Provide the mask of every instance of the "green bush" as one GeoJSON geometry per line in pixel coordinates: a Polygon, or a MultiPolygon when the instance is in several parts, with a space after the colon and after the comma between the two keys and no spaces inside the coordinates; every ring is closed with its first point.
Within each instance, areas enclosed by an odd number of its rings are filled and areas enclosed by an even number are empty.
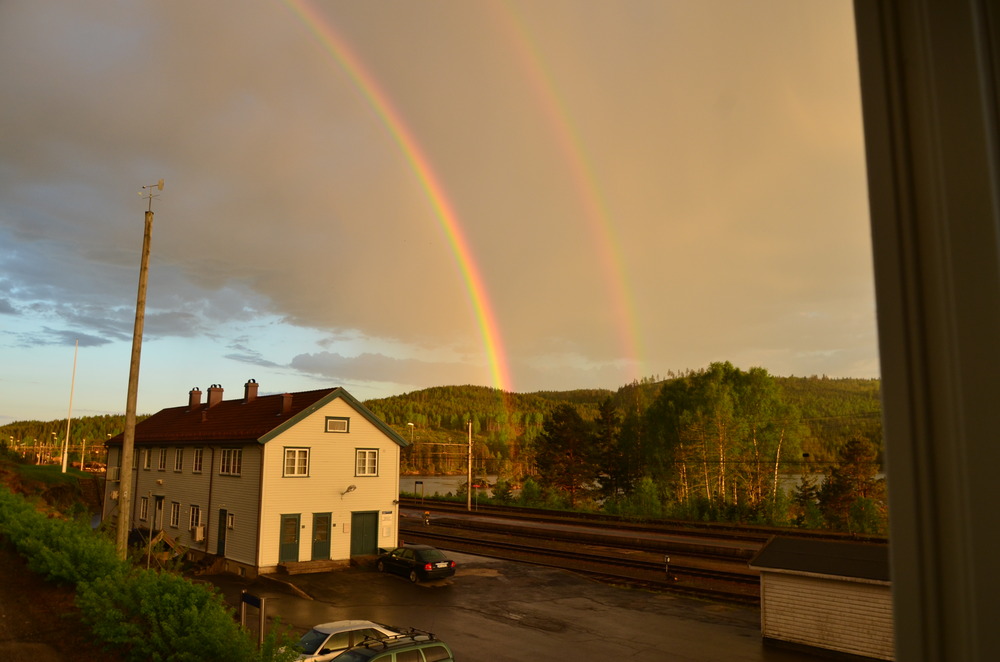
{"type": "Polygon", "coordinates": [[[236,627],[231,610],[226,606],[218,592],[176,575],[156,570],[136,570],[124,582],[114,577],[101,578],[80,585],[76,601],[85,621],[98,639],[123,652],[128,660],[143,661],[178,661],[215,660],[220,662],[252,660],[256,655],[256,648],[247,635],[236,627]]]}
{"type": "Polygon", "coordinates": [[[127,660],[165,662],[193,662],[199,660],[246,662],[281,662],[295,659],[297,654],[287,637],[271,632],[266,638],[265,646],[259,651],[246,631],[240,630],[233,613],[214,587],[194,583],[180,575],[153,570],[139,570],[118,559],[113,543],[79,521],[67,521],[45,515],[26,500],[0,487],[0,531],[27,560],[30,569],[51,581],[74,584],[77,590],[76,602],[95,637],[107,647],[122,651],[127,660]]]}
{"type": "Polygon", "coordinates": [[[118,559],[114,547],[110,541],[96,535],[81,520],[69,521],[49,517],[35,509],[31,504],[5,489],[0,489],[0,528],[26,560],[30,569],[51,581],[58,583],[75,585],[94,578],[122,574],[127,566],[118,559]]]}

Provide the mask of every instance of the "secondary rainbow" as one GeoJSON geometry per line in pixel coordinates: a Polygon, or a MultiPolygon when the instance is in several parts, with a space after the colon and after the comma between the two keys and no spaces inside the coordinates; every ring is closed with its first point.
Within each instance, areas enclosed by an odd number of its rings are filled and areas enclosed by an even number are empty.
{"type": "Polygon", "coordinates": [[[481,274],[473,257],[473,253],[457,216],[431,164],[399,113],[390,102],[389,97],[328,19],[309,2],[302,0],[284,0],[286,4],[316,38],[353,82],[396,142],[416,176],[439,221],[457,261],[472,305],[489,363],[494,386],[504,391],[513,391],[508,364],[500,336],[499,327],[481,274]]]}
{"type": "Polygon", "coordinates": [[[495,21],[507,35],[507,40],[545,116],[575,184],[575,188],[589,225],[590,232],[606,283],[619,344],[623,357],[631,366],[633,379],[641,378],[643,349],[638,327],[635,322],[637,318],[620,246],[585,148],[547,70],[528,29],[511,3],[500,1],[486,4],[492,11],[495,21]]]}

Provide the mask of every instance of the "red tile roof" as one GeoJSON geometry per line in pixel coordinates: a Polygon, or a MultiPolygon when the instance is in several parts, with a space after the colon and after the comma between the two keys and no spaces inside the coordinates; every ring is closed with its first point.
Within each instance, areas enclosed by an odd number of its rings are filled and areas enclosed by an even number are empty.
{"type": "MultiPolygon", "coordinates": [[[[201,403],[192,410],[185,406],[163,409],[135,426],[135,444],[175,443],[192,443],[256,441],[261,437],[327,397],[337,395],[344,397],[349,403],[358,404],[349,394],[340,387],[291,394],[291,406],[287,413],[282,413],[284,394],[258,396],[247,404],[243,398],[221,401],[210,408],[207,403],[201,403]]],[[[123,444],[123,433],[107,441],[110,446],[123,444]]],[[[366,408],[361,415],[368,415],[366,408]]]]}

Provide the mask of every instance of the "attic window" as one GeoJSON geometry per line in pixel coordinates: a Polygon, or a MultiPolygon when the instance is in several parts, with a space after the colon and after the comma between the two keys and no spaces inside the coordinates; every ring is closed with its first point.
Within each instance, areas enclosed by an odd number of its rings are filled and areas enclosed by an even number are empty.
{"type": "Polygon", "coordinates": [[[349,433],[349,418],[345,417],[326,417],[326,432],[331,433],[349,433]]]}

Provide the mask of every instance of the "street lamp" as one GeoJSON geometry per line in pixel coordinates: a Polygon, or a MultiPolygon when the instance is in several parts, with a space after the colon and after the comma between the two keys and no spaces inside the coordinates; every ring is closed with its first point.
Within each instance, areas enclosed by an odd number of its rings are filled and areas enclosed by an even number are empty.
{"type": "Polygon", "coordinates": [[[407,426],[409,427],[410,433],[410,442],[412,446],[413,440],[414,423],[408,421],[407,426]]]}

